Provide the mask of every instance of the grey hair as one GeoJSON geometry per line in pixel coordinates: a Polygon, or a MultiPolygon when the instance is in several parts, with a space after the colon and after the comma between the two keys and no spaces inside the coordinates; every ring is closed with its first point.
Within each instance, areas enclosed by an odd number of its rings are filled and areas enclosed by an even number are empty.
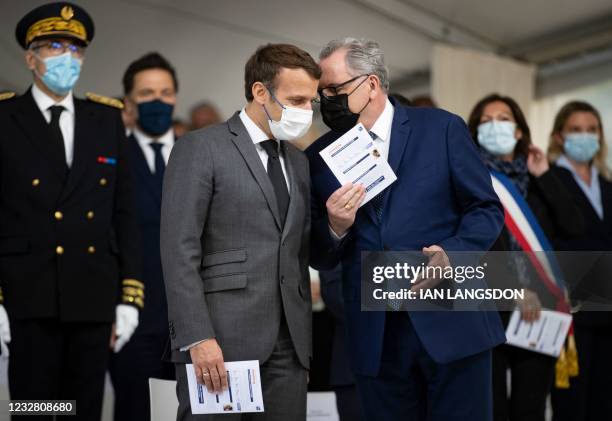
{"type": "Polygon", "coordinates": [[[350,73],[354,76],[361,74],[371,74],[375,75],[379,78],[381,85],[385,92],[389,92],[389,72],[384,59],[384,54],[378,43],[371,39],[347,37],[343,39],[332,40],[322,49],[319,55],[320,60],[327,58],[336,51],[340,49],[346,49],[346,63],[350,73]]]}

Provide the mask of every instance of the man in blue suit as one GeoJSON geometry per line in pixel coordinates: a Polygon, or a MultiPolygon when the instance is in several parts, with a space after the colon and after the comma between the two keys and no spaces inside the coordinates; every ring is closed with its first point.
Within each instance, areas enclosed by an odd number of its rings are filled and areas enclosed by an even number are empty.
{"type": "Polygon", "coordinates": [[[403,107],[388,95],[388,73],[381,50],[375,41],[348,38],[328,43],[319,56],[323,74],[320,81],[321,111],[325,122],[332,130],[316,141],[306,152],[310,162],[313,200],[311,265],[320,270],[330,269],[341,261],[343,268],[343,291],[352,364],[367,419],[378,420],[486,421],[492,419],[491,396],[491,349],[506,340],[497,312],[360,312],[360,274],[361,252],[365,250],[419,250],[429,257],[429,265],[444,266],[452,264],[447,253],[465,251],[488,251],[504,225],[502,207],[492,187],[489,174],[481,162],[464,122],[457,116],[441,110],[403,107]],[[386,157],[398,180],[359,210],[364,197],[364,186],[348,184],[341,186],[318,153],[360,121],[371,134],[382,157],[386,157]]]}
{"type": "Polygon", "coordinates": [[[143,251],[143,277],[146,295],[146,304],[141,313],[141,320],[132,338],[121,351],[111,357],[110,372],[115,392],[114,421],[150,421],[149,378],[174,379],[174,365],[161,360],[168,337],[168,323],[167,306],[160,254],[160,230],[162,183],[166,164],[175,141],[172,125],[172,118],[178,87],[177,75],[171,64],[158,53],[153,52],[140,57],[129,65],[123,77],[126,112],[135,118],[136,124],[128,140],[132,169],[136,187],[136,200],[143,251]]]}

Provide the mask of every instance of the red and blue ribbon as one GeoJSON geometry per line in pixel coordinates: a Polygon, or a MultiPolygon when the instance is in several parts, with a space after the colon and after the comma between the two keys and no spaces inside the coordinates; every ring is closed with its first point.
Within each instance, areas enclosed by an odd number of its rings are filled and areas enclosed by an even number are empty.
{"type": "Polygon", "coordinates": [[[538,276],[548,290],[557,300],[557,311],[570,312],[566,297],[563,276],[551,245],[532,211],[524,198],[510,179],[500,172],[492,171],[491,174],[493,186],[504,208],[506,228],[514,237],[531,262],[538,276]]]}

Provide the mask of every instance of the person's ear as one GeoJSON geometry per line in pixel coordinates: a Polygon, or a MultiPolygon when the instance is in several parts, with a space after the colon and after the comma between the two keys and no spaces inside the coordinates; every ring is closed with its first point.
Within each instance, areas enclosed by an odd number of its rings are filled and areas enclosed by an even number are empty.
{"type": "Polygon", "coordinates": [[[260,82],[255,82],[252,86],[252,90],[253,100],[258,103],[258,104],[263,105],[267,102],[268,98],[268,91],[264,84],[260,82]]]}
{"type": "Polygon", "coordinates": [[[523,136],[522,130],[517,126],[516,130],[515,131],[515,137],[517,140],[521,140],[523,136]]]}
{"type": "Polygon", "coordinates": [[[24,55],[25,61],[27,66],[30,71],[34,71],[36,67],[37,61],[37,59],[34,54],[31,50],[27,50],[24,55]]]}
{"type": "Polygon", "coordinates": [[[125,95],[123,99],[124,109],[125,110],[123,110],[125,114],[134,118],[137,118],[137,107],[135,103],[131,100],[129,96],[125,95]]]}
{"type": "Polygon", "coordinates": [[[378,76],[374,75],[370,75],[367,82],[370,88],[370,98],[374,98],[378,94],[378,90],[381,86],[378,76]]]}
{"type": "Polygon", "coordinates": [[[561,133],[557,132],[556,132],[552,135],[554,140],[559,146],[563,147],[564,141],[562,136],[561,133]]]}

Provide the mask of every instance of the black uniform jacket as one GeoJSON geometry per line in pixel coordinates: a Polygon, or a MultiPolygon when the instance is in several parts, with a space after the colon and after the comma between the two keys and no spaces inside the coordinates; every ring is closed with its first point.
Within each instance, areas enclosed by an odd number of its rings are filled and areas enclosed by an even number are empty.
{"type": "Polygon", "coordinates": [[[139,285],[141,260],[139,238],[125,134],[119,110],[110,106],[75,98],[74,158],[68,177],[63,181],[62,170],[50,160],[51,131],[29,90],[24,95],[0,102],[0,281],[9,318],[26,319],[56,317],[63,321],[113,321],[115,304],[127,299],[120,285],[124,279],[136,279],[131,285],[139,285]]]}

